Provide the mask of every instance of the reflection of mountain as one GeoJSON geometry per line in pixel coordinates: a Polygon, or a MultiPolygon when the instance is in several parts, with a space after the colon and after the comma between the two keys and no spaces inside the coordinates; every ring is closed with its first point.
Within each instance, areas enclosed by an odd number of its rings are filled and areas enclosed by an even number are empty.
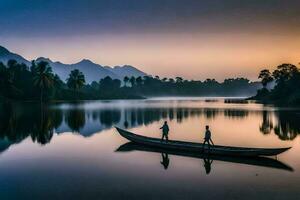
{"type": "Polygon", "coordinates": [[[291,111],[279,111],[275,112],[263,111],[249,111],[240,109],[210,108],[170,107],[153,107],[149,106],[127,107],[102,106],[90,109],[82,107],[81,104],[68,104],[64,106],[57,105],[42,108],[38,105],[28,103],[23,105],[6,103],[0,106],[0,139],[4,139],[12,144],[17,143],[28,137],[32,138],[32,140],[41,144],[46,144],[50,142],[54,133],[77,132],[83,136],[87,137],[104,130],[112,128],[115,125],[121,127],[129,128],[151,124],[163,120],[175,120],[180,123],[189,118],[202,117],[209,119],[213,119],[218,116],[222,116],[226,118],[243,119],[250,117],[251,114],[262,115],[262,121],[259,129],[263,134],[274,133],[278,135],[281,140],[290,140],[295,138],[300,132],[299,115],[291,111]]]}

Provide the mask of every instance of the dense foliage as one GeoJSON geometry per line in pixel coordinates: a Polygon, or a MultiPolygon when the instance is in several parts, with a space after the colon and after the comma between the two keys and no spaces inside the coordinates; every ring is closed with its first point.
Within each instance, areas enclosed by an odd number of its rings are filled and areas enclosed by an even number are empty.
{"type": "Polygon", "coordinates": [[[175,79],[170,78],[170,79],[165,78],[161,79],[158,76],[154,77],[147,76],[142,78],[140,77],[137,78],[131,77],[129,81],[132,89],[139,94],[146,96],[246,96],[255,93],[259,86],[255,83],[251,82],[247,79],[244,78],[226,79],[221,83],[213,79],[206,79],[205,81],[193,80],[184,80],[180,77],[176,77],[175,79]]]}
{"type": "Polygon", "coordinates": [[[295,65],[289,64],[282,64],[277,67],[272,73],[267,70],[261,70],[259,77],[262,81],[264,88],[260,90],[258,90],[257,95],[253,98],[255,99],[267,102],[271,102],[276,103],[288,105],[300,105],[300,71],[295,65]],[[266,87],[270,81],[275,80],[275,87],[269,91],[266,87]]]}
{"type": "Polygon", "coordinates": [[[87,100],[100,99],[119,99],[138,98],[150,96],[233,96],[254,94],[258,88],[258,84],[251,82],[246,78],[225,79],[222,83],[218,82],[214,79],[207,79],[204,81],[185,80],[181,77],[160,79],[158,76],[154,77],[149,76],[141,77],[125,77],[123,81],[106,77],[97,82],[95,81],[90,84],[86,84],[84,74],[77,69],[72,71],[66,81],[61,80],[59,76],[53,73],[51,67],[47,62],[43,61],[37,63],[33,61],[30,67],[23,64],[18,63],[14,60],[10,60],[6,65],[0,62],[0,94],[1,98],[5,98],[21,100],[38,100],[42,102],[52,100],[76,100],[83,99],[87,100]]]}

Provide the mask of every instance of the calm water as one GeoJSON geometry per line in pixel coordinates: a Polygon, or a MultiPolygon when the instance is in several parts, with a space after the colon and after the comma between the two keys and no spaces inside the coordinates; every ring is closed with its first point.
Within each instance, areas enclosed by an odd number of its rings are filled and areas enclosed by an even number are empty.
{"type": "Polygon", "coordinates": [[[132,100],[124,101],[101,101],[93,102],[52,104],[41,110],[38,105],[28,104],[0,104],[0,199],[164,199],[300,199],[300,145],[299,141],[300,127],[300,109],[280,108],[236,100],[187,98],[175,99],[132,100]],[[137,133],[153,137],[161,137],[159,128],[166,119],[169,123],[171,139],[191,141],[202,141],[205,125],[211,125],[214,143],[225,145],[255,147],[294,147],[290,150],[276,157],[253,160],[240,160],[232,158],[220,158],[202,159],[188,156],[168,155],[154,149],[147,149],[129,144],[125,145],[128,141],[117,134],[113,126],[123,127],[137,133]]]}

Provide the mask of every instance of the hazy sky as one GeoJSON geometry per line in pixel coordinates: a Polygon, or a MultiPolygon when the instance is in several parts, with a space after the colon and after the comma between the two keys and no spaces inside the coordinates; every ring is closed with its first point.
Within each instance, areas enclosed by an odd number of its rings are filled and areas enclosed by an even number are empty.
{"type": "Polygon", "coordinates": [[[102,65],[116,65],[131,64],[148,73],[161,76],[181,76],[191,79],[215,78],[222,81],[225,77],[244,76],[255,80],[259,70],[263,68],[271,68],[283,62],[289,62],[295,64],[300,63],[300,0],[180,0],[48,0],[0,0],[0,44],[28,59],[33,59],[40,56],[48,57],[53,60],[58,60],[67,63],[73,63],[86,58],[102,65]]]}

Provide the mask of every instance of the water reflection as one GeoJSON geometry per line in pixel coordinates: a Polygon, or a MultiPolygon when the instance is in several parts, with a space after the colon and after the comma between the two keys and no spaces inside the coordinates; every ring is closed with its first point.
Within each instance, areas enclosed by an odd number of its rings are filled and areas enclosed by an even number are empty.
{"type": "Polygon", "coordinates": [[[203,154],[199,154],[191,152],[176,150],[170,150],[159,148],[142,145],[130,142],[129,142],[120,146],[115,152],[126,152],[139,151],[157,153],[161,153],[162,157],[162,161],[159,162],[164,166],[164,169],[168,169],[170,162],[169,155],[173,155],[185,157],[195,158],[203,160],[203,167],[207,175],[211,173],[212,165],[214,160],[235,163],[250,165],[265,167],[278,169],[290,171],[294,171],[291,167],[277,160],[271,158],[263,157],[258,157],[254,158],[248,157],[237,157],[223,156],[203,154]]]}
{"type": "Polygon", "coordinates": [[[266,111],[262,111],[262,122],[259,128],[261,133],[266,134],[264,135],[269,134],[273,132],[278,136],[280,140],[291,140],[295,139],[300,132],[300,126],[299,122],[300,118],[299,112],[295,111],[278,111],[274,112],[266,111]]]}
{"type": "Polygon", "coordinates": [[[17,143],[30,136],[32,140],[37,142],[41,144],[49,143],[53,135],[54,129],[60,126],[62,122],[62,110],[53,110],[46,108],[48,107],[42,108],[36,105],[34,108],[30,106],[19,106],[8,103],[1,105],[0,118],[0,137],[3,139],[7,139],[13,143],[17,143]]]}
{"type": "Polygon", "coordinates": [[[262,116],[263,114],[262,124],[260,126],[260,132],[266,135],[266,134],[270,134],[273,128],[273,122],[271,118],[271,113],[266,111],[263,111],[262,116]]]}
{"type": "MultiPolygon", "coordinates": [[[[129,104],[132,106],[116,106],[112,103],[108,106],[102,105],[89,108],[82,106],[86,103],[63,104],[51,105],[42,108],[38,105],[29,103],[25,104],[20,104],[4,103],[0,104],[0,137],[2,141],[0,143],[0,151],[7,149],[11,144],[18,143],[29,137],[35,142],[44,145],[50,142],[54,134],[59,134],[67,132],[71,132],[78,133],[85,137],[88,137],[94,134],[111,128],[115,125],[127,128],[131,128],[148,125],[163,120],[175,121],[181,123],[190,118],[204,118],[212,121],[213,126],[219,126],[219,124],[214,124],[216,118],[220,118],[232,120],[250,120],[254,117],[261,116],[261,123],[257,125],[257,130],[265,135],[273,133],[277,135],[280,140],[293,140],[300,132],[300,125],[299,121],[300,117],[299,111],[285,110],[279,110],[275,111],[262,109],[263,110],[244,108],[236,105],[228,108],[225,107],[199,106],[190,107],[185,104],[173,105],[175,102],[169,102],[159,106],[151,104],[151,102],[147,102],[141,106],[139,105],[129,104]]],[[[162,163],[165,169],[168,167],[169,159],[167,155],[162,155],[162,163]]],[[[205,103],[212,103],[210,102],[202,101],[205,103]]],[[[234,102],[229,101],[230,105],[234,102]]]]}
{"type": "Polygon", "coordinates": [[[300,113],[288,111],[290,112],[277,112],[276,114],[278,119],[277,123],[274,129],[275,134],[278,135],[281,140],[292,140],[296,138],[296,137],[300,132],[300,115],[298,114],[300,113]]]}
{"type": "Polygon", "coordinates": [[[79,132],[85,125],[86,120],[85,119],[85,114],[84,110],[80,109],[72,109],[67,111],[66,114],[66,121],[70,129],[74,132],[79,132]]]}
{"type": "Polygon", "coordinates": [[[213,162],[213,161],[210,157],[209,155],[207,158],[203,158],[204,165],[205,171],[207,175],[211,172],[211,166],[213,162]]]}
{"type": "Polygon", "coordinates": [[[165,170],[168,169],[169,163],[170,162],[169,157],[167,153],[163,153],[162,151],[161,155],[162,157],[162,161],[160,162],[163,166],[165,170]]]}

